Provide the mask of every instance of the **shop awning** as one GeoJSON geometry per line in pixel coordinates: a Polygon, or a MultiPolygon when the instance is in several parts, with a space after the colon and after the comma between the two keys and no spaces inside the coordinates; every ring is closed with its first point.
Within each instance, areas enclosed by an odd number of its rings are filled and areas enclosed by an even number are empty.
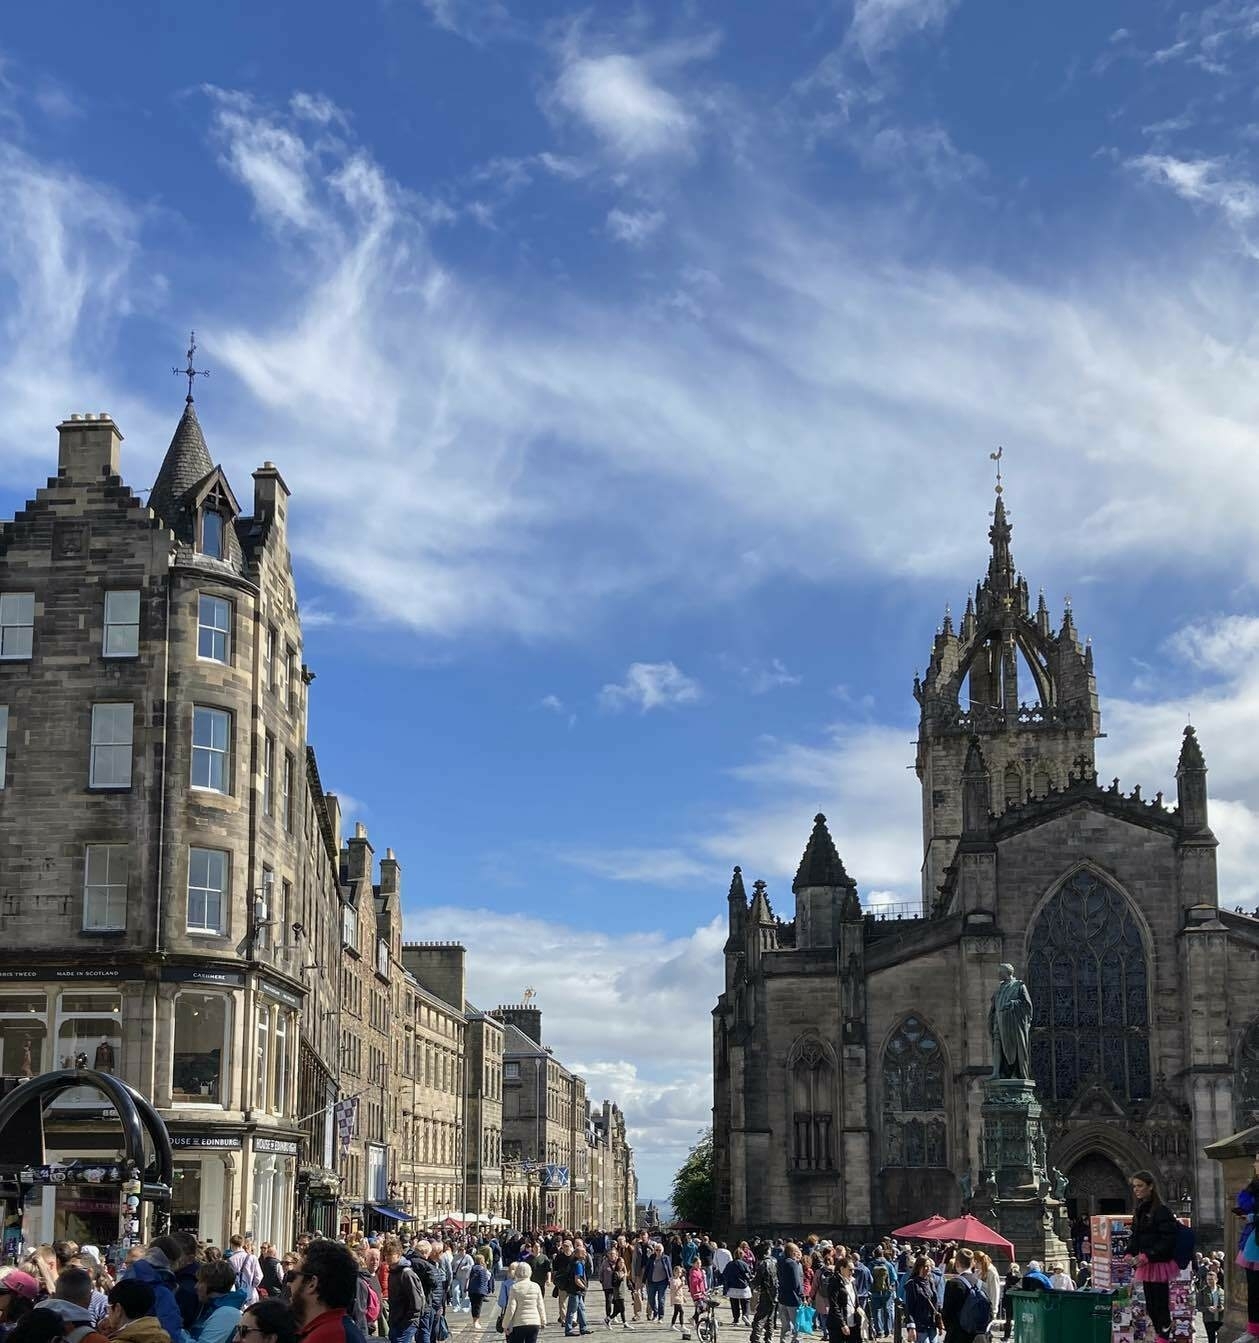
{"type": "Polygon", "coordinates": [[[415,1220],[414,1216],[399,1209],[370,1202],[365,1205],[369,1211],[376,1214],[395,1221],[404,1221],[415,1220]]]}

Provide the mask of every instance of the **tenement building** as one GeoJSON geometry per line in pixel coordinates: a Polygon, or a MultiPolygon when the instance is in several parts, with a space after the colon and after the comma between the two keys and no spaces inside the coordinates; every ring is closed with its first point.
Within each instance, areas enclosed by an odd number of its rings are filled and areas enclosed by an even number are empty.
{"type": "Polygon", "coordinates": [[[502,1107],[504,1176],[507,1190],[505,1213],[516,1226],[557,1225],[574,1229],[630,1226],[634,1196],[632,1158],[621,1113],[609,1104],[603,1113],[607,1128],[600,1131],[592,1121],[585,1080],[558,1061],[542,1040],[541,1009],[528,1003],[495,1007],[490,1015],[504,1025],[502,1107]],[[602,1190],[609,1177],[613,1186],[610,1195],[602,1190]]]}
{"type": "MultiPolygon", "coordinates": [[[[403,946],[401,865],[391,849],[379,861],[361,823],[343,840],[340,804],[324,787],[306,729],[310,682],[288,544],[289,489],[270,461],[254,472],[252,507],[247,513],[209,450],[190,395],[146,502],[121,479],[121,433],[109,415],[74,415],[60,425],[57,472],[0,532],[0,1088],[58,1069],[109,1071],[152,1100],[170,1128],[176,1158],[172,1224],[221,1245],[237,1230],[285,1245],[304,1226],[330,1234],[461,1214],[501,1216],[508,1203],[503,1158],[504,1024],[465,1003],[462,946],[403,946]]],[[[32,1190],[0,1187],[27,1240],[111,1243],[117,1236],[117,1207],[88,1187],[52,1184],[32,1190]]],[[[116,1116],[87,1085],[63,1093],[45,1118],[49,1161],[113,1157],[120,1148],[116,1116]]],[[[569,1125],[586,1098],[569,1074],[569,1125]]]]}
{"type": "Polygon", "coordinates": [[[954,1215],[979,1182],[980,1080],[993,1070],[988,1014],[1001,963],[1010,961],[1027,984],[1034,1004],[1030,1063],[1049,1128],[1048,1165],[1062,1175],[1072,1215],[1126,1208],[1126,1175],[1148,1167],[1173,1206],[1190,1213],[1208,1242],[1220,1236],[1228,1196],[1203,1146],[1254,1121],[1259,1104],[1259,922],[1220,909],[1203,752],[1191,727],[1179,744],[1176,803],[1097,779],[1093,745],[1102,732],[1092,648],[1081,644],[1070,606],[1057,625],[1014,567],[1009,520],[998,488],[988,568],[957,628],[946,613],[925,676],[913,686],[921,712],[916,766],[923,794],[922,908],[901,918],[866,910],[819,814],[793,881],[792,917],[778,915],[764,881],[747,890],[737,867],[729,892],[724,990],[714,1012],[714,1133],[719,1221],[726,1230],[782,1233],[820,1227],[850,1243],[932,1212],[954,1215]]]}

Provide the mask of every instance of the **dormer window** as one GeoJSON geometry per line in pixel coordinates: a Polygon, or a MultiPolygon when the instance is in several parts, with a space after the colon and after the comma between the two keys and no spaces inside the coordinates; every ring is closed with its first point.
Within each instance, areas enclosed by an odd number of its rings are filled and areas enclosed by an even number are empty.
{"type": "Polygon", "coordinates": [[[223,559],[224,531],[224,518],[220,512],[212,508],[203,508],[201,512],[200,535],[200,552],[217,559],[223,559]]]}

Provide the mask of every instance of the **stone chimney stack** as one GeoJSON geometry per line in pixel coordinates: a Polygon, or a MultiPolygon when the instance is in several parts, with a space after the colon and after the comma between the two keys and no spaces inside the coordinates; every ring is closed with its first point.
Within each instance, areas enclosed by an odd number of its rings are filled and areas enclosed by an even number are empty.
{"type": "Polygon", "coordinates": [[[105,475],[119,476],[120,472],[120,447],[123,437],[110,416],[104,412],[97,414],[73,414],[58,426],[59,441],[58,474],[68,479],[85,482],[101,480],[105,475]]]}
{"type": "Polygon", "coordinates": [[[283,539],[286,533],[287,501],[291,493],[273,462],[265,461],[261,467],[253,473],[254,489],[254,515],[257,520],[269,523],[283,539]]]}
{"type": "Polygon", "coordinates": [[[401,959],[404,966],[424,988],[459,1011],[466,1010],[465,986],[466,980],[465,967],[466,949],[462,944],[452,943],[402,943],[401,959]]]}
{"type": "Polygon", "coordinates": [[[540,1046],[542,1042],[541,1031],[541,1009],[520,1004],[497,1006],[489,1015],[505,1024],[515,1026],[534,1043],[540,1046]]]}
{"type": "Polygon", "coordinates": [[[368,839],[365,825],[361,822],[356,822],[354,836],[347,841],[345,866],[347,880],[351,882],[362,879],[372,880],[374,851],[368,839]]]}
{"type": "Polygon", "coordinates": [[[385,856],[379,864],[379,887],[381,896],[390,896],[397,895],[400,890],[400,866],[392,848],[387,848],[385,856]]]}

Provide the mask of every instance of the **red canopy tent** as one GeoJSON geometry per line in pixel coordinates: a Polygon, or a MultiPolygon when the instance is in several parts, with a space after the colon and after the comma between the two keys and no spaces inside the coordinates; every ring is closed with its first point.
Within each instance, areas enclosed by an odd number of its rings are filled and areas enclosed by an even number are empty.
{"type": "Polygon", "coordinates": [[[1005,1251],[1010,1259],[1014,1260],[1015,1252],[1013,1244],[971,1215],[967,1215],[948,1221],[943,1221],[932,1227],[930,1233],[933,1238],[944,1241],[956,1241],[963,1244],[997,1248],[1005,1251]]]}
{"type": "Polygon", "coordinates": [[[891,1234],[898,1237],[908,1237],[933,1235],[936,1227],[946,1223],[947,1219],[938,1214],[933,1214],[928,1218],[922,1221],[916,1222],[895,1230],[891,1234]]]}

